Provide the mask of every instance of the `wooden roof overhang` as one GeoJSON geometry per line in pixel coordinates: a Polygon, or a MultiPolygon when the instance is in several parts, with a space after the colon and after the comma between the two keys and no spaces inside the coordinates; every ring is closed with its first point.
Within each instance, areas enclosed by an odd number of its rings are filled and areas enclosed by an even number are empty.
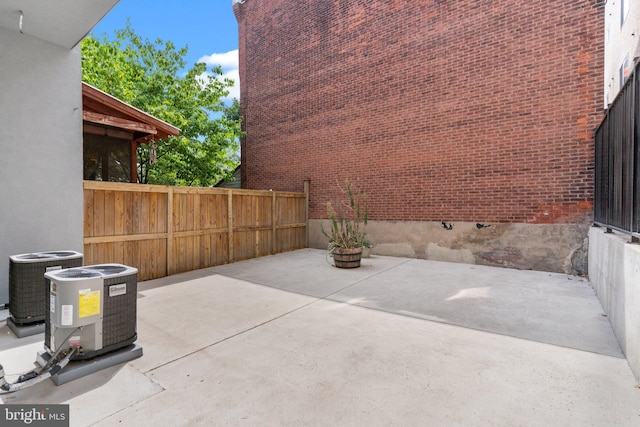
{"type": "Polygon", "coordinates": [[[129,140],[131,144],[131,182],[137,182],[137,166],[136,149],[142,143],[147,143],[153,140],[166,139],[170,136],[179,136],[180,129],[165,122],[114,97],[88,84],[83,82],[82,87],[83,117],[83,132],[93,134],[129,140]]]}
{"type": "Polygon", "coordinates": [[[102,127],[110,127],[127,131],[133,135],[134,139],[151,136],[155,140],[179,135],[180,129],[165,122],[114,97],[88,84],[83,82],[82,86],[83,106],[83,118],[84,122],[102,127]]]}

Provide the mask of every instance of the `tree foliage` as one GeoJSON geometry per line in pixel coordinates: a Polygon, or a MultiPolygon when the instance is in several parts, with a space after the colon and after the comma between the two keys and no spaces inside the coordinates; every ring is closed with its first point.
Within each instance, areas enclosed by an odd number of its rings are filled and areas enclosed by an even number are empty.
{"type": "Polygon", "coordinates": [[[100,38],[90,33],[82,42],[81,47],[83,62],[83,81],[182,130],[180,136],[158,141],[152,145],[142,145],[138,151],[139,180],[144,183],[172,185],[209,186],[224,178],[230,178],[238,162],[239,138],[241,134],[239,108],[236,100],[228,107],[221,99],[229,94],[228,90],[233,84],[232,80],[222,78],[222,67],[209,68],[205,63],[197,63],[186,70],[187,47],[178,49],[169,41],[158,39],[152,42],[137,35],[128,23],[124,29],[116,31],[114,40],[103,34],[100,38]]]}

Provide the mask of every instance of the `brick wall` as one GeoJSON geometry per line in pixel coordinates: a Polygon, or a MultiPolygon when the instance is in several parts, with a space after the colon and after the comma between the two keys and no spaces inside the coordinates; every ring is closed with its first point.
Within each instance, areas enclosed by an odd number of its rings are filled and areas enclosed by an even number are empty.
{"type": "Polygon", "coordinates": [[[239,24],[242,111],[247,135],[242,144],[243,185],[247,188],[302,191],[304,179],[311,178],[310,218],[324,218],[326,201],[337,197],[336,183],[348,178],[368,194],[370,217],[376,220],[510,222],[529,223],[570,223],[591,213],[593,178],[593,131],[602,116],[603,30],[603,1],[436,0],[342,1],[306,0],[248,0],[233,7],[239,24]]]}

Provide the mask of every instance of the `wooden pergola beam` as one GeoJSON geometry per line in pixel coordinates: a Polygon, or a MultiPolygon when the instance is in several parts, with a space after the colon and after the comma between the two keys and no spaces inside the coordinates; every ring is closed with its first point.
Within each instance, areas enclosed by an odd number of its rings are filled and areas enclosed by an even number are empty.
{"type": "Polygon", "coordinates": [[[135,132],[140,132],[152,135],[158,134],[156,127],[148,124],[125,119],[104,114],[88,111],[83,111],[83,120],[87,122],[123,129],[135,132]]]}
{"type": "Polygon", "coordinates": [[[176,136],[180,134],[180,129],[126,103],[84,82],[82,84],[83,106],[83,110],[98,111],[109,114],[110,116],[125,117],[137,123],[144,123],[154,127],[158,138],[165,139],[171,136],[176,136]]]}

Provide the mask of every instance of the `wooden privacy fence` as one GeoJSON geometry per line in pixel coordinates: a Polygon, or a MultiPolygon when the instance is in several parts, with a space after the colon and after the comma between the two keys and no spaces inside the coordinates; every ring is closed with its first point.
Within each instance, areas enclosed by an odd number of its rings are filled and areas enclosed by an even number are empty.
{"type": "Polygon", "coordinates": [[[138,280],[147,280],[187,271],[303,248],[307,246],[307,231],[308,187],[305,182],[305,193],[211,188],[177,187],[91,181],[84,181],[84,260],[86,265],[105,263],[120,263],[136,267],[139,271],[138,280]]]}

